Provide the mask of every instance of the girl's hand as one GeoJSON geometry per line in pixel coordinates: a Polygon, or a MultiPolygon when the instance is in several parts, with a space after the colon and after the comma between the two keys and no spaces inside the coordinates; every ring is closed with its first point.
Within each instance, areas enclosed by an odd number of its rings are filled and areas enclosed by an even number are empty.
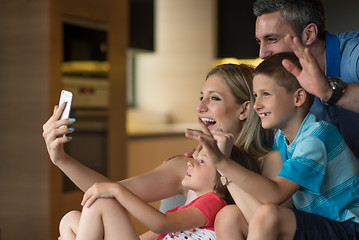
{"type": "Polygon", "coordinates": [[[194,155],[200,151],[204,151],[203,154],[205,154],[212,163],[216,165],[225,158],[225,157],[221,151],[225,154],[230,154],[233,144],[233,136],[230,134],[220,133],[220,131],[215,132],[212,134],[207,128],[200,118],[198,118],[202,131],[195,130],[191,129],[186,129],[186,137],[195,140],[199,141],[200,145],[195,152],[194,155]],[[221,149],[218,149],[220,145],[221,149]],[[219,142],[217,146],[217,141],[219,142]],[[216,138],[219,140],[214,139],[216,138]]]}
{"type": "Polygon", "coordinates": [[[114,198],[115,196],[120,190],[121,185],[119,183],[109,182],[105,182],[103,183],[96,183],[90,188],[86,191],[84,195],[82,200],[81,205],[89,208],[98,198],[114,198]]]}
{"type": "Polygon", "coordinates": [[[49,119],[43,126],[43,137],[45,141],[48,152],[53,163],[56,165],[57,163],[65,158],[65,153],[63,148],[63,144],[70,141],[72,138],[63,135],[71,133],[75,130],[67,127],[60,128],[61,126],[66,125],[72,124],[74,121],[74,119],[67,119],[59,120],[60,117],[66,105],[65,103],[60,106],[55,106],[53,114],[49,119]]]}

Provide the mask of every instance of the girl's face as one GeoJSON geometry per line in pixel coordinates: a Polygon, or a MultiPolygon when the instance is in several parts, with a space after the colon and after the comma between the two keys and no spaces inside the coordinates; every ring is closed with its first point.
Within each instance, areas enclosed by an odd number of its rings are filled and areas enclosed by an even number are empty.
{"type": "Polygon", "coordinates": [[[197,109],[199,116],[206,125],[209,130],[215,130],[221,127],[224,132],[232,133],[235,137],[238,134],[240,126],[240,121],[239,117],[242,110],[242,104],[238,104],[236,100],[225,81],[220,77],[216,74],[212,74],[206,81],[202,89],[201,94],[201,100],[197,109]]]}
{"type": "Polygon", "coordinates": [[[182,186],[186,188],[190,189],[196,192],[197,196],[199,196],[209,192],[213,192],[217,171],[215,167],[200,151],[196,158],[191,159],[187,164],[188,168],[185,176],[182,181],[182,186]]]}

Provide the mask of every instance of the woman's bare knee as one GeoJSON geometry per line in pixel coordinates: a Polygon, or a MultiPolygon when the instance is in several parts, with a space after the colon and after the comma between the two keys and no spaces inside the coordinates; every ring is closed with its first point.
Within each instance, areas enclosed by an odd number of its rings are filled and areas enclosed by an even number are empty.
{"type": "Polygon", "coordinates": [[[112,198],[99,198],[92,204],[90,208],[84,207],[83,209],[83,213],[86,212],[97,212],[101,215],[109,211],[111,212],[112,211],[116,208],[116,209],[119,208],[123,209],[123,208],[118,202],[118,201],[112,198]]]}
{"type": "Polygon", "coordinates": [[[63,235],[67,233],[72,233],[76,235],[79,223],[81,216],[81,212],[74,210],[73,210],[64,215],[60,222],[59,231],[60,229],[60,235],[63,235]]]}

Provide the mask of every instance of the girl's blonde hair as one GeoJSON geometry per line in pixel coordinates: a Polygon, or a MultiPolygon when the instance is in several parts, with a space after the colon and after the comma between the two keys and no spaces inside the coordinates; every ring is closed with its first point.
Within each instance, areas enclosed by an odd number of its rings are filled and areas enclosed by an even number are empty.
{"type": "MultiPolygon", "coordinates": [[[[249,101],[251,105],[247,119],[242,121],[240,130],[231,154],[231,159],[237,162],[243,166],[260,174],[260,165],[258,159],[268,153],[271,149],[273,141],[273,134],[272,130],[264,130],[261,126],[260,118],[256,113],[252,106],[254,102],[253,89],[253,78],[254,68],[244,64],[236,65],[238,64],[223,64],[215,67],[208,73],[206,79],[214,74],[222,78],[230,89],[238,104],[242,104],[247,101],[249,101]]],[[[222,188],[218,185],[215,189],[220,194],[222,188]]],[[[220,180],[218,181],[220,185],[220,180]]]]}

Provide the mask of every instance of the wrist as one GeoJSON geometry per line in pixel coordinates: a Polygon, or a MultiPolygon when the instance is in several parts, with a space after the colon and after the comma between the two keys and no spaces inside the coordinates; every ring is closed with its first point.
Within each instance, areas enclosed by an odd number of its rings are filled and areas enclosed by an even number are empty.
{"type": "Polygon", "coordinates": [[[330,85],[330,90],[326,97],[325,98],[321,98],[322,103],[325,105],[335,105],[342,96],[344,94],[346,87],[346,83],[341,79],[337,77],[328,77],[329,87],[330,85]]]}
{"type": "Polygon", "coordinates": [[[219,160],[215,163],[215,167],[217,168],[217,171],[218,169],[221,173],[222,169],[226,169],[225,168],[228,160],[229,159],[224,156],[222,156],[222,157],[218,159],[219,160]]]}
{"type": "Polygon", "coordinates": [[[230,180],[226,177],[222,175],[221,178],[220,177],[223,186],[226,186],[233,181],[230,180]]]}

